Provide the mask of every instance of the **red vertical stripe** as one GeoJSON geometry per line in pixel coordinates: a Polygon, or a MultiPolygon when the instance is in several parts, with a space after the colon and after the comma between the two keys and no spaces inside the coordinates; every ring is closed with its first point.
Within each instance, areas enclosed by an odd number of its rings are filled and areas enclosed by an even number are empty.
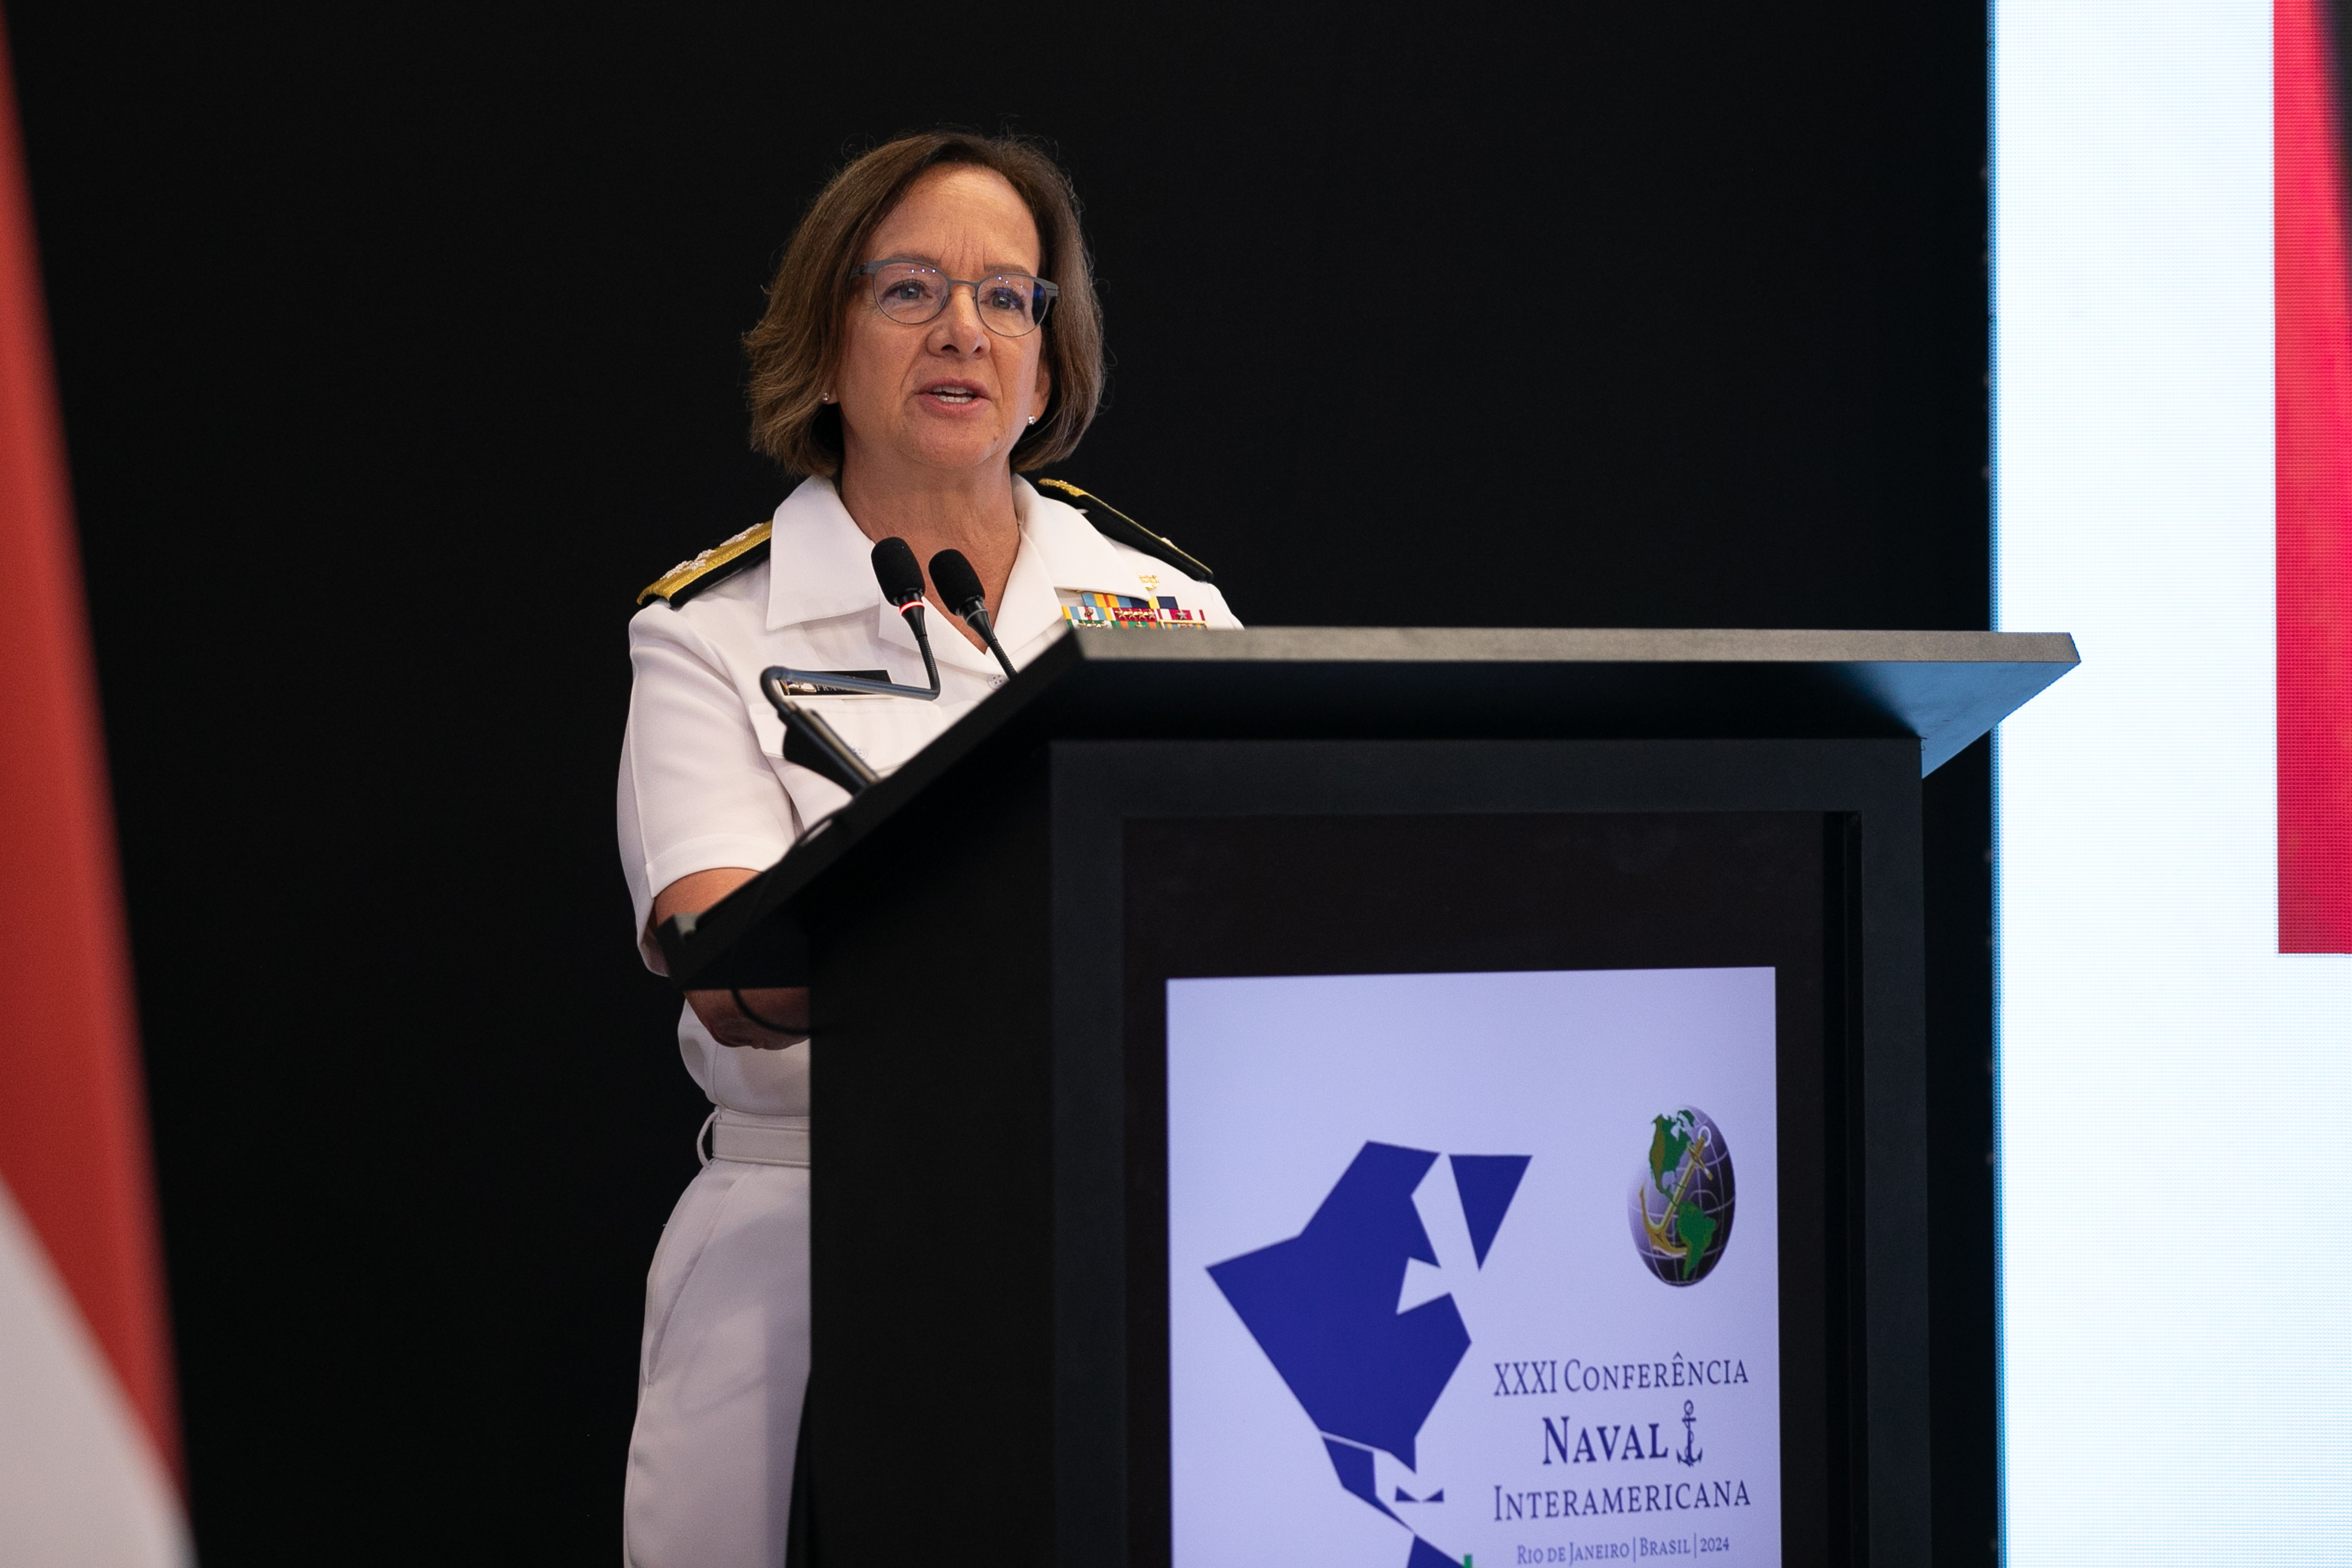
{"type": "Polygon", "coordinates": [[[2352,952],[2352,279],[2347,279],[2343,177],[2331,76],[2334,63],[2321,0],[2274,0],[2274,222],[2276,397],[2276,602],[2279,815],[2279,941],[2281,952],[2352,952]]]}
{"type": "Polygon", "coordinates": [[[9,62],[0,42],[0,1176],[29,1221],[167,1463],[177,1467],[177,1438],[142,1083],[96,693],[9,62]]]}

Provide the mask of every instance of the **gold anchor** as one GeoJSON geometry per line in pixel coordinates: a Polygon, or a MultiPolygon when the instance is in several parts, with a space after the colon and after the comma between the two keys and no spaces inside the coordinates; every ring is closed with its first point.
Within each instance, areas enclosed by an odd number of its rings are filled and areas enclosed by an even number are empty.
{"type": "Polygon", "coordinates": [[[1650,1217],[1645,1196],[1642,1204],[1643,1222],[1652,1246],[1664,1255],[1679,1258],[1688,1257],[1688,1245],[1668,1239],[1667,1234],[1692,1179],[1700,1167],[1708,1139],[1708,1132],[1702,1128],[1691,1145],[1682,1175],[1663,1215],[1654,1223],[1650,1217]]]}

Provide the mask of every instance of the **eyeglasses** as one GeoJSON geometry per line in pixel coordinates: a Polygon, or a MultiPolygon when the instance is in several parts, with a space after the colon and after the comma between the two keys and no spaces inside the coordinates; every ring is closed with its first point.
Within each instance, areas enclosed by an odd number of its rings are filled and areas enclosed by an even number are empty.
{"type": "Polygon", "coordinates": [[[942,314],[955,288],[971,288],[980,319],[992,332],[1013,339],[1029,334],[1042,323],[1059,291],[1055,283],[1022,273],[1000,273],[980,280],[955,279],[926,263],[899,259],[886,259],[864,264],[856,274],[870,278],[874,307],[887,319],[905,324],[924,324],[942,314]]]}

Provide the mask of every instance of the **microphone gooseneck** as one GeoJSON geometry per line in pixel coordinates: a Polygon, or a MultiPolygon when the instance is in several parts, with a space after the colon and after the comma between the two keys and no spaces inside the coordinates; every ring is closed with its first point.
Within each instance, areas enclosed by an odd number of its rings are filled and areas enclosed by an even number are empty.
{"type": "Polygon", "coordinates": [[[877,542],[871,555],[874,571],[887,600],[900,612],[915,639],[923,661],[928,687],[915,687],[840,672],[807,670],[781,666],[770,667],[761,671],[761,689],[791,731],[796,723],[807,731],[810,714],[792,702],[791,686],[816,689],[821,693],[892,696],[935,701],[940,694],[940,678],[924,620],[923,576],[911,550],[902,539],[894,536],[877,542]]]}
{"type": "Polygon", "coordinates": [[[934,554],[929,564],[929,575],[944,604],[971,626],[997,661],[1009,679],[1017,671],[996,637],[986,605],[984,590],[973,568],[961,552],[950,548],[934,554]]]}

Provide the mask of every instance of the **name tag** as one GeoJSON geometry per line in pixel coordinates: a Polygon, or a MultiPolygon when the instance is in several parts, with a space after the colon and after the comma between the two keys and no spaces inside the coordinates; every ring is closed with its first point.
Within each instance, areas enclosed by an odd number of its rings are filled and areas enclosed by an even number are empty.
{"type": "MultiPolygon", "coordinates": [[[[811,681],[785,681],[782,685],[785,695],[793,697],[830,696],[864,696],[872,695],[811,681]]],[[[877,681],[888,681],[892,678],[887,670],[867,670],[812,671],[807,673],[818,675],[839,675],[877,681]]]]}
{"type": "Polygon", "coordinates": [[[1066,622],[1086,629],[1207,629],[1205,611],[1183,608],[1173,595],[1143,596],[1064,589],[1056,592],[1066,622]]]}

